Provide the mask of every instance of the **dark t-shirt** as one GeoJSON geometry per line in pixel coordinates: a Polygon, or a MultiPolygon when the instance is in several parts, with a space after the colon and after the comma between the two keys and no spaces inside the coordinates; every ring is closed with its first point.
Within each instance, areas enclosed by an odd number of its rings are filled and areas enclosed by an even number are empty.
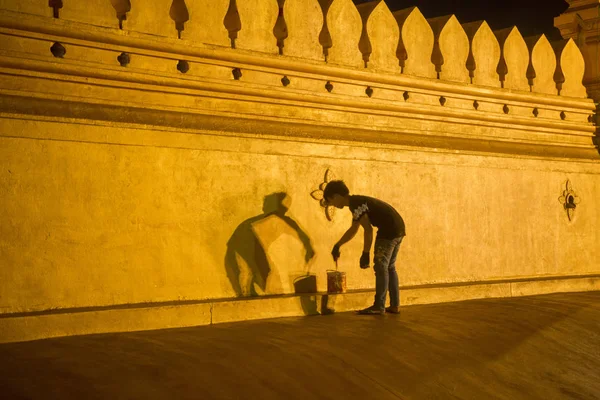
{"type": "Polygon", "coordinates": [[[384,239],[392,239],[406,235],[404,221],[398,212],[390,205],[380,200],[371,197],[358,195],[352,195],[349,199],[349,207],[353,217],[353,221],[358,221],[366,213],[372,225],[378,228],[377,236],[384,239]]]}

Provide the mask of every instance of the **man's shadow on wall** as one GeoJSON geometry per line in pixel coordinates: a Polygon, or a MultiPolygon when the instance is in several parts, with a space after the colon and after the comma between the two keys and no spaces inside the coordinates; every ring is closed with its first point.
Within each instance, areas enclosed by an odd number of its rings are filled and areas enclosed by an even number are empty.
{"type": "MultiPolygon", "coordinates": [[[[283,228],[291,228],[303,244],[306,251],[304,260],[308,264],[315,254],[309,237],[296,221],[289,216],[288,212],[291,201],[290,197],[284,192],[277,192],[265,196],[263,203],[263,213],[242,222],[236,229],[227,243],[227,249],[225,257],[225,263],[227,274],[233,289],[238,297],[247,296],[258,296],[256,287],[260,288],[263,294],[267,294],[267,283],[272,271],[273,265],[267,253],[269,246],[283,234],[283,228]],[[276,229],[269,229],[269,227],[279,227],[276,229]],[[275,225],[268,225],[269,221],[275,225]]],[[[315,282],[313,287],[302,287],[301,290],[307,290],[303,293],[316,293],[316,279],[308,279],[315,282]]],[[[307,273],[306,277],[311,277],[307,273]]]]}

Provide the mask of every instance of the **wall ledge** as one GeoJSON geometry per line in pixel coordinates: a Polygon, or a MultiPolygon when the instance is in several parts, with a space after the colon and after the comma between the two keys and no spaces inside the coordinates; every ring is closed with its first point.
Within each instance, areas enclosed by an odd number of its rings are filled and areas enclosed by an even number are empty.
{"type": "Polygon", "coordinates": [[[276,130],[292,137],[319,139],[346,139],[376,143],[394,143],[408,146],[507,154],[524,154],[546,157],[600,159],[594,139],[596,128],[590,120],[596,109],[593,100],[481,86],[365,69],[332,65],[325,62],[207,45],[176,39],[3,10],[0,14],[0,38],[8,44],[0,53],[0,114],[35,115],[190,128],[189,120],[210,126],[209,130],[273,135],[276,130]],[[135,67],[118,65],[117,56],[124,51],[134,59],[144,58],[145,62],[135,67]],[[53,57],[48,49],[54,41],[67,47],[67,55],[63,58],[53,57]],[[191,64],[191,73],[181,73],[175,68],[179,59],[191,64]],[[233,69],[239,69],[245,75],[237,81],[232,75],[233,69]],[[282,84],[283,76],[299,84],[282,84]],[[222,125],[207,120],[218,115],[222,125]],[[330,93],[324,86],[329,82],[334,84],[330,93]],[[343,134],[330,130],[344,128],[343,134]]]}
{"type": "Polygon", "coordinates": [[[477,97],[534,103],[559,107],[573,107],[585,110],[593,110],[593,102],[589,99],[554,96],[522,91],[487,87],[457,83],[434,79],[348,67],[339,67],[325,62],[286,56],[268,54],[208,45],[111,28],[95,26],[59,19],[51,19],[4,10],[0,15],[0,34],[11,36],[25,37],[47,41],[56,41],[66,44],[109,50],[117,52],[135,50],[136,54],[175,60],[185,59],[191,62],[212,62],[218,65],[245,68],[266,68],[278,73],[304,73],[306,77],[326,77],[396,86],[404,86],[415,89],[439,91],[477,97]]]}
{"type": "MultiPolygon", "coordinates": [[[[244,115],[238,112],[227,112],[181,109],[166,109],[162,107],[138,106],[131,104],[109,104],[105,101],[83,103],[67,98],[47,95],[43,98],[22,95],[3,95],[0,90],[0,118],[32,119],[46,118],[67,123],[79,121],[114,123],[152,127],[169,127],[201,134],[238,135],[318,141],[334,141],[370,143],[405,146],[414,149],[425,148],[464,152],[566,159],[564,158],[598,160],[600,156],[592,141],[592,133],[568,135],[559,130],[539,128],[535,130],[523,128],[509,133],[503,138],[498,132],[502,124],[490,122],[485,128],[489,134],[470,135],[460,122],[447,122],[443,125],[424,131],[408,124],[401,126],[402,122],[411,121],[413,125],[422,124],[422,120],[410,115],[395,122],[395,126],[358,125],[350,123],[285,118],[277,115],[244,115]]],[[[31,137],[36,132],[0,132],[0,136],[31,137]]],[[[346,115],[357,114],[346,110],[346,115]]]]}
{"type": "MultiPolygon", "coordinates": [[[[179,301],[51,310],[6,314],[0,314],[0,343],[28,341],[53,337],[118,332],[140,331],[206,325],[247,320],[327,314],[329,309],[339,312],[353,311],[368,306],[372,301],[374,290],[361,290],[338,294],[316,293],[312,294],[268,296],[198,301],[179,301]]],[[[570,276],[551,276],[454,283],[401,286],[401,306],[460,301],[484,298],[497,298],[527,296],[560,292],[600,291],[600,274],[570,276]]]]}

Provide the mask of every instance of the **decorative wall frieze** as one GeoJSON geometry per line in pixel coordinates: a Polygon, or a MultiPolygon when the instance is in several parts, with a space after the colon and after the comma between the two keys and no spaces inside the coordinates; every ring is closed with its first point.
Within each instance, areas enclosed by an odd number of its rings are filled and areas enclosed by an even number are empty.
{"type": "Polygon", "coordinates": [[[556,58],[554,50],[545,35],[526,38],[526,42],[528,46],[530,56],[530,60],[527,74],[530,86],[533,92],[543,93],[553,95],[559,94],[554,77],[556,69],[556,58]]]}
{"type": "Polygon", "coordinates": [[[501,56],[498,71],[503,88],[525,91],[530,90],[529,84],[527,76],[527,71],[529,62],[529,52],[526,44],[517,27],[503,29],[495,32],[501,47],[501,56]]]}
{"type": "Polygon", "coordinates": [[[396,54],[399,42],[399,30],[397,22],[389,9],[383,0],[373,2],[365,3],[358,6],[363,22],[363,29],[361,39],[359,45],[366,67],[378,70],[394,72],[400,72],[399,60],[396,54]]]}
{"type": "Polygon", "coordinates": [[[470,52],[469,45],[469,40],[463,28],[454,15],[450,15],[431,19],[429,21],[435,36],[435,44],[432,59],[435,65],[440,79],[451,81],[469,83],[470,81],[469,71],[467,67],[467,60],[470,52]],[[449,57],[450,53],[453,56],[449,57]]]}
{"type": "MultiPolygon", "coordinates": [[[[231,46],[239,51],[295,57],[308,61],[326,62],[353,68],[367,68],[391,74],[400,74],[470,84],[476,69],[475,54],[481,51],[477,43],[488,39],[488,44],[495,47],[483,30],[476,41],[473,33],[470,38],[454,15],[430,19],[431,26],[416,7],[409,8],[391,13],[383,0],[364,2],[357,6],[350,0],[215,0],[157,0],[147,4],[133,4],[127,0],[54,1],[37,3],[30,1],[3,1],[0,7],[2,17],[1,26],[10,27],[24,18],[36,16],[44,20],[42,25],[65,28],[56,22],[70,22],[65,26],[85,32],[89,28],[98,28],[105,33],[109,32],[122,40],[125,36],[140,34],[159,42],[176,38],[185,39],[188,45],[231,46]]],[[[508,90],[530,91],[529,77],[536,72],[531,71],[527,47],[517,27],[496,32],[501,48],[497,80],[478,79],[477,84],[496,88],[499,81],[508,90]]],[[[560,95],[585,99],[586,94],[580,87],[582,56],[577,48],[568,44],[558,48],[556,83],[567,85],[560,95]]],[[[590,32],[593,27],[593,11],[587,2],[570,10],[583,9],[582,29],[590,32]]],[[[593,39],[593,35],[574,37],[578,45],[593,39]]],[[[565,22],[562,31],[567,33],[569,24],[565,22]]]]}
{"type": "Polygon", "coordinates": [[[595,108],[590,100],[556,96],[539,96],[526,92],[492,90],[476,86],[458,85],[439,80],[432,80],[404,74],[386,74],[365,69],[351,69],[338,65],[334,65],[269,55],[235,51],[235,49],[219,48],[188,44],[176,39],[153,40],[147,36],[133,32],[125,36],[94,27],[86,29],[75,29],[72,24],[60,20],[51,25],[46,24],[44,19],[36,16],[24,16],[18,19],[12,18],[6,13],[0,13],[0,33],[10,37],[26,38],[38,41],[59,42],[88,48],[121,52],[125,51],[131,54],[141,54],[159,59],[186,59],[193,62],[236,67],[238,64],[251,69],[259,69],[270,72],[294,72],[298,75],[314,78],[325,77],[341,80],[363,81],[368,86],[387,85],[429,91],[479,97],[484,99],[511,100],[551,106],[576,108],[586,112],[595,108]]]}
{"type": "MultiPolygon", "coordinates": [[[[110,100],[81,103],[76,96],[69,97],[48,95],[43,98],[0,94],[0,116],[7,118],[20,118],[50,120],[67,123],[97,121],[97,123],[136,125],[172,128],[205,134],[228,135],[243,135],[312,141],[357,142],[365,144],[405,146],[412,149],[425,148],[483,154],[504,154],[516,157],[566,158],[597,160],[598,150],[589,144],[591,137],[573,136],[578,139],[574,144],[564,140],[564,131],[539,128],[535,129],[507,131],[502,123],[491,124],[486,128],[470,135],[465,135],[465,125],[458,123],[446,123],[429,132],[422,130],[429,122],[403,118],[394,113],[377,113],[378,118],[385,121],[388,125],[358,124],[363,118],[359,108],[348,108],[346,112],[334,111],[336,121],[301,119],[288,117],[299,109],[288,106],[273,107],[273,104],[249,103],[246,96],[240,97],[238,102],[234,103],[227,99],[214,100],[205,108],[164,107],[156,104],[159,98],[170,100],[174,98],[183,104],[182,97],[188,100],[185,104],[193,104],[198,97],[165,92],[152,96],[141,89],[135,104],[130,100],[110,100]],[[535,137],[542,140],[531,140],[535,137]]],[[[38,132],[21,132],[22,137],[37,137],[38,132]]],[[[115,98],[125,90],[121,88],[114,88],[115,98]]],[[[428,120],[433,121],[441,119],[433,114],[428,120]]],[[[576,131],[572,135],[582,134],[576,131]]]]}
{"type": "Polygon", "coordinates": [[[498,65],[500,60],[501,52],[500,46],[493,32],[489,26],[485,21],[478,21],[462,25],[470,41],[470,52],[467,61],[467,65],[473,84],[494,87],[500,87],[500,83],[498,73],[498,65]]]}
{"type": "MultiPolygon", "coordinates": [[[[0,90],[1,94],[70,102],[72,94],[85,87],[85,96],[79,96],[78,102],[116,104],[115,99],[134,104],[140,90],[150,94],[168,93],[142,106],[166,110],[187,108],[192,113],[203,113],[214,107],[211,98],[224,102],[220,107],[236,110],[241,99],[257,106],[243,117],[260,120],[261,104],[269,104],[276,118],[305,118],[318,126],[337,112],[358,118],[354,126],[400,132],[411,126],[425,137],[431,134],[470,140],[478,139],[541,146],[594,148],[593,101],[584,98],[582,57],[572,40],[555,45],[556,69],[549,43],[544,37],[523,40],[516,27],[494,34],[484,22],[461,25],[454,15],[427,21],[416,7],[391,13],[382,0],[355,7],[351,1],[335,0],[270,2],[254,0],[265,7],[255,18],[244,3],[233,1],[212,2],[204,29],[197,2],[162,0],[168,12],[156,7],[157,16],[140,22],[143,14],[128,2],[107,2],[111,26],[98,26],[62,16],[48,23],[49,16],[24,14],[12,9],[0,11],[0,37],[5,45],[0,54],[0,79],[11,76],[0,90]],[[276,24],[284,20],[285,35],[276,34],[276,24]],[[163,34],[147,24],[165,22],[163,34]],[[306,25],[300,14],[308,14],[316,25],[306,25]],[[380,128],[366,116],[381,118],[380,128]],[[112,93],[112,88],[119,88],[118,95],[112,93]],[[194,97],[193,105],[185,105],[194,97]]],[[[61,15],[69,16],[75,9],[61,9],[61,15]]]]}

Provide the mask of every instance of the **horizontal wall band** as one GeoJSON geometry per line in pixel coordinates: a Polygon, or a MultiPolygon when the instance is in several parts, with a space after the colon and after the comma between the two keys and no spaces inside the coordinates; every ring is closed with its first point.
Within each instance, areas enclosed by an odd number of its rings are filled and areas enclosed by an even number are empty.
{"type": "Polygon", "coordinates": [[[476,151],[458,151],[450,149],[417,147],[402,145],[367,142],[358,143],[346,140],[333,140],[321,138],[317,141],[310,138],[287,136],[282,132],[278,135],[258,135],[241,133],[209,131],[176,127],[144,125],[129,123],[73,118],[1,113],[0,117],[5,119],[4,123],[10,127],[5,133],[0,132],[0,137],[12,141],[24,140],[47,141],[114,146],[139,147],[185,150],[197,150],[205,152],[248,154],[258,154],[268,156],[317,160],[324,159],[331,160],[331,152],[342,148],[342,153],[336,152],[336,159],[344,161],[363,161],[399,165],[420,165],[456,166],[458,162],[461,168],[482,168],[481,162],[477,161],[478,157],[486,157],[485,168],[507,170],[522,170],[524,166],[533,171],[600,175],[600,164],[597,159],[572,159],[510,154],[493,154],[476,151]],[[79,126],[75,131],[61,129],[64,124],[79,126]],[[436,155],[425,162],[422,158],[425,154],[436,155]],[[258,140],[262,145],[257,148],[250,144],[258,140]]]}
{"type": "MultiPolygon", "coordinates": [[[[224,115],[211,115],[119,106],[62,101],[55,99],[41,99],[29,97],[0,95],[0,113],[4,114],[70,118],[116,122],[149,126],[176,127],[182,129],[198,130],[200,126],[203,132],[224,132],[277,137],[286,136],[317,140],[338,140],[348,142],[368,142],[426,148],[434,148],[489,153],[524,155],[532,155],[538,157],[588,159],[596,160],[600,158],[598,151],[591,142],[587,145],[552,144],[495,140],[488,138],[446,136],[409,131],[373,130],[335,125],[318,124],[314,121],[299,122],[294,121],[232,117],[224,115]]],[[[11,132],[0,132],[4,137],[11,132]]]]}
{"type": "Polygon", "coordinates": [[[96,27],[74,22],[6,11],[0,15],[0,33],[97,48],[123,51],[176,60],[185,59],[191,62],[205,62],[212,59],[220,65],[224,63],[241,68],[248,66],[272,69],[278,73],[304,73],[308,77],[327,80],[332,78],[345,79],[360,82],[365,85],[379,84],[446,92],[476,97],[482,99],[500,99],[508,101],[519,101],[542,105],[576,108],[587,111],[593,111],[595,107],[592,100],[543,95],[497,88],[488,88],[399,74],[376,73],[355,68],[334,66],[321,62],[290,57],[256,53],[213,46],[202,46],[197,43],[162,37],[157,41],[155,36],[133,32],[124,32],[116,28],[96,27]]]}
{"type": "MultiPolygon", "coordinates": [[[[556,120],[475,111],[409,102],[399,102],[368,99],[325,93],[312,93],[304,91],[278,90],[271,87],[254,87],[246,84],[197,79],[182,79],[169,76],[156,76],[138,72],[127,72],[106,70],[64,62],[60,64],[40,60],[0,57],[0,73],[8,75],[13,79],[21,77],[37,77],[41,79],[50,79],[56,82],[66,82],[123,88],[122,98],[126,98],[127,90],[134,89],[158,92],[174,93],[183,95],[230,98],[234,96],[247,96],[257,102],[280,104],[283,100],[287,104],[324,109],[332,108],[372,114],[377,112],[390,113],[409,113],[415,117],[432,118],[447,120],[451,119],[467,124],[481,123],[500,124],[504,127],[520,129],[541,128],[554,129],[561,132],[592,137],[596,129],[591,123],[556,120]]],[[[536,108],[538,104],[508,103],[512,106],[536,108]]],[[[563,109],[567,112],[582,112],[575,109],[563,109]]],[[[586,110],[585,117],[591,115],[591,111],[586,110]]],[[[36,92],[30,92],[29,96],[36,97],[36,92]]],[[[80,102],[85,102],[89,99],[81,98],[80,102]]],[[[474,101],[474,98],[460,100],[474,101]]]]}
{"type": "MultiPolygon", "coordinates": [[[[148,308],[180,306],[237,301],[241,300],[248,301],[255,300],[297,297],[299,294],[285,294],[283,295],[268,295],[253,297],[227,298],[223,299],[191,300],[181,300],[158,302],[154,302],[87,307],[66,308],[13,313],[0,313],[0,319],[61,314],[68,314],[101,311],[126,309],[137,308],[148,308]]],[[[458,282],[432,284],[412,285],[400,285],[400,290],[438,289],[462,287],[488,285],[505,284],[529,282],[563,281],[577,279],[596,279],[600,280],[600,273],[596,274],[576,275],[562,275],[506,279],[458,282]]],[[[372,289],[351,290],[346,293],[374,293],[372,289]]],[[[302,295],[325,295],[328,293],[308,293],[302,295]]]]}
{"type": "Polygon", "coordinates": [[[209,130],[222,131],[230,128],[234,133],[275,135],[281,132],[300,138],[323,139],[323,130],[344,128],[352,131],[341,134],[324,135],[326,139],[359,141],[407,146],[556,158],[599,159],[594,137],[597,128],[581,119],[589,117],[596,106],[590,99],[579,99],[478,87],[398,74],[382,74],[358,69],[337,67],[320,62],[191,44],[187,42],[132,32],[125,35],[119,29],[97,27],[70,21],[53,20],[43,17],[13,13],[22,17],[0,29],[4,34],[46,41],[57,39],[74,45],[113,51],[142,49],[146,56],[179,59],[182,54],[196,54],[196,62],[235,65],[273,74],[294,73],[312,79],[326,80],[335,75],[350,85],[381,85],[384,89],[402,93],[403,89],[420,90],[420,95],[433,97],[445,94],[452,103],[445,107],[410,101],[406,102],[329,93],[322,93],[255,83],[122,68],[116,66],[27,54],[22,57],[5,52],[0,55],[0,65],[6,79],[18,81],[22,76],[22,93],[5,89],[4,94],[44,98],[49,102],[60,100],[71,108],[59,114],[41,109],[27,111],[11,105],[0,110],[7,113],[80,118],[95,120],[188,128],[181,120],[189,118],[154,118],[132,121],[132,116],[149,108],[156,112],[191,114],[197,123],[199,116],[210,112],[209,107],[202,108],[204,100],[198,101],[199,107],[184,107],[192,98],[219,99],[222,108],[230,100],[234,111],[236,101],[261,104],[274,108],[298,107],[310,114],[309,109],[387,117],[391,120],[380,125],[328,126],[328,122],[315,118],[279,119],[249,112],[224,116],[232,121],[264,124],[266,118],[272,118],[271,124],[283,123],[272,131],[249,127],[236,127],[236,122],[210,125],[209,130]],[[188,97],[172,97],[172,103],[141,105],[129,101],[135,91],[147,91],[188,97]],[[68,111],[85,108],[73,106],[77,103],[93,103],[92,107],[118,105],[136,111],[124,112],[110,110],[73,115],[68,111]],[[459,102],[488,101],[488,107],[505,104],[516,111],[506,115],[494,108],[483,111],[465,109],[459,102]],[[68,84],[73,89],[77,84],[94,86],[98,98],[69,96],[68,84]],[[406,117],[415,124],[435,124],[435,130],[409,131],[398,122],[406,117]],[[41,79],[59,86],[64,83],[64,95],[59,88],[46,95],[33,79],[41,79]],[[541,105],[547,103],[546,115],[557,119],[526,117],[524,113],[541,105]],[[319,134],[310,133],[313,124],[319,127],[319,134]],[[64,36],[47,37],[49,30],[64,36]],[[123,99],[113,99],[118,88],[123,99]],[[111,44],[131,47],[114,49],[111,44]]]}
{"type": "MultiPolygon", "coordinates": [[[[0,317],[0,343],[27,341],[53,337],[115,332],[123,332],[186,327],[247,320],[326,314],[331,311],[345,312],[363,308],[372,303],[374,290],[362,290],[338,294],[315,293],[199,301],[179,301],[54,310],[36,312],[5,314],[0,317]]],[[[577,276],[553,276],[428,285],[401,286],[401,298],[402,306],[486,298],[515,297],[560,292],[600,291],[600,273],[577,276]]]]}

